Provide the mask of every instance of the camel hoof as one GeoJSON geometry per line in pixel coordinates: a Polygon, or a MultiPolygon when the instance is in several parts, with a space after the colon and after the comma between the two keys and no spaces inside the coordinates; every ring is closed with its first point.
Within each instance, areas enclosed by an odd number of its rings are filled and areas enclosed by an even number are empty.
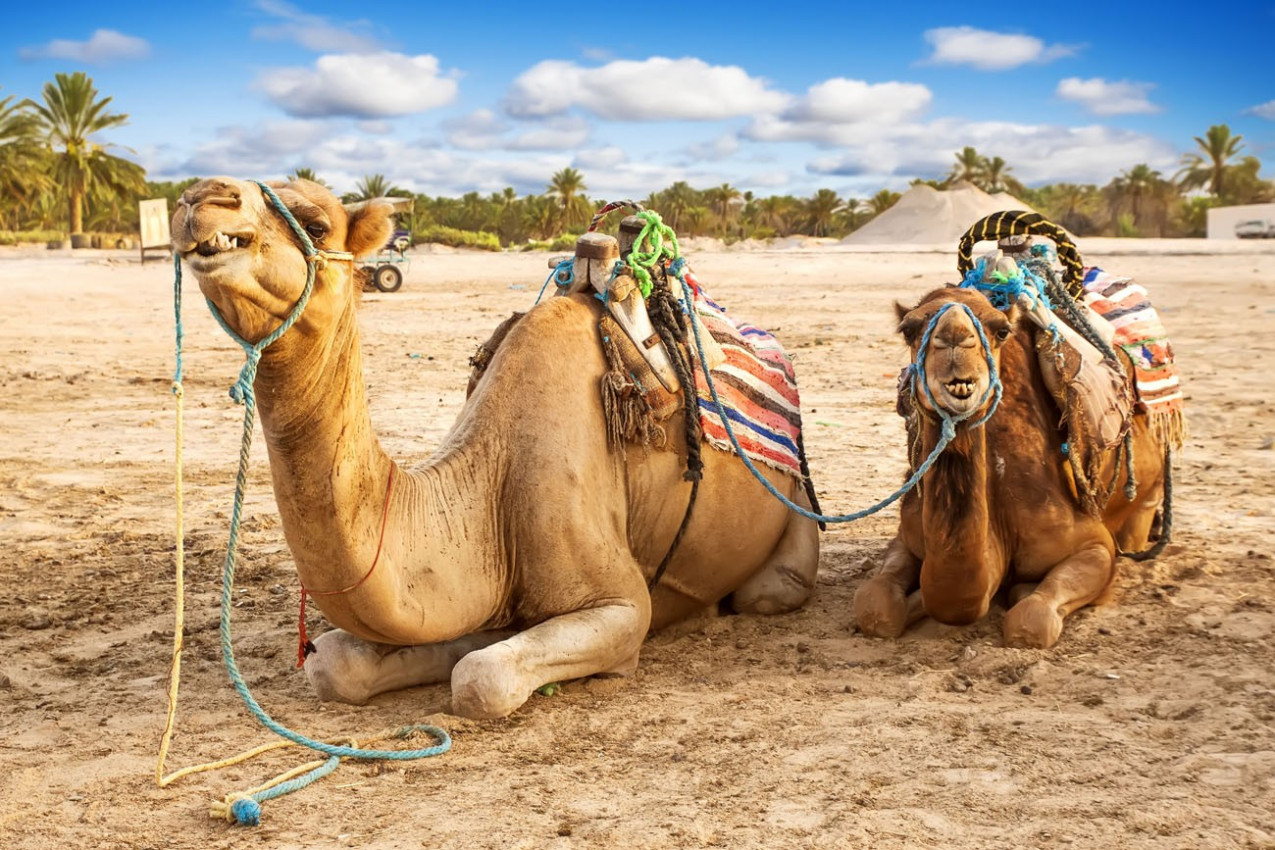
{"type": "Polygon", "coordinates": [[[499,719],[507,716],[524,704],[530,695],[532,688],[522,688],[518,683],[515,652],[507,646],[497,644],[465,655],[454,667],[451,680],[452,694],[452,714],[472,719],[499,719]]]}
{"type": "Polygon", "coordinates": [[[869,579],[857,591],[854,598],[853,607],[856,619],[862,632],[870,636],[885,638],[898,638],[906,630],[908,605],[906,595],[894,585],[884,581],[869,579]]]}
{"type": "Polygon", "coordinates": [[[731,596],[730,603],[733,610],[738,613],[768,616],[793,612],[803,606],[809,598],[813,590],[813,582],[803,573],[794,567],[783,565],[776,567],[768,567],[748,581],[731,596]]]}
{"type": "Polygon", "coordinates": [[[1007,646],[1044,649],[1054,646],[1061,634],[1063,623],[1063,617],[1039,595],[1032,595],[1027,597],[1013,607],[1006,615],[1003,628],[1004,641],[1007,646]]]}

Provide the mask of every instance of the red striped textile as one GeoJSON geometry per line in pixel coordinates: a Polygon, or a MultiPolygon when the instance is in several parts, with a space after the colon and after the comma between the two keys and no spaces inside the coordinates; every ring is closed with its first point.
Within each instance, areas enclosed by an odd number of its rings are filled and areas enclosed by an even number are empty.
{"type": "MultiPolygon", "coordinates": [[[[723,350],[726,361],[711,371],[713,380],[736,437],[748,458],[797,477],[801,477],[798,449],[801,427],[799,392],[791,360],[773,335],[756,327],[732,320],[723,308],[711,300],[690,271],[685,274],[695,296],[694,309],[701,323],[723,350]]],[[[720,450],[733,451],[701,369],[697,367],[695,375],[703,435],[710,445],[720,450]]]]}
{"type": "Polygon", "coordinates": [[[1129,355],[1135,367],[1135,387],[1139,402],[1143,404],[1155,425],[1166,424],[1156,420],[1167,420],[1173,424],[1165,430],[1175,443],[1180,443],[1183,394],[1177,372],[1171,343],[1157,311],[1150,301],[1146,290],[1130,278],[1117,276],[1095,267],[1087,267],[1084,276],[1084,302],[1112,325],[1115,331],[1115,343],[1129,355]]]}

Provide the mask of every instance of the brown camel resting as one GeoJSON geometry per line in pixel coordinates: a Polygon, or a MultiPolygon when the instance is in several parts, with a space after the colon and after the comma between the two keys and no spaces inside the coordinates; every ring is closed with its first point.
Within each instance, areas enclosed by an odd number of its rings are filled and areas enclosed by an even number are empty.
{"type": "MultiPolygon", "coordinates": [[[[351,263],[333,260],[319,271],[310,302],[296,324],[265,352],[254,384],[283,526],[303,586],[336,629],[321,635],[304,666],[320,697],[359,703],[388,690],[451,679],[453,712],[476,719],[506,716],[544,684],[599,674],[628,674],[635,668],[646,633],[727,598],[739,612],[777,613],[800,607],[813,587],[818,555],[817,526],[788,512],[768,495],[733,454],[706,450],[697,504],[680,546],[653,593],[646,586],[681,524],[691,485],[682,479],[685,443],[675,419],[668,423],[673,451],[611,450],[598,387],[607,367],[598,337],[600,303],[586,295],[551,298],[510,328],[441,446],[425,464],[407,471],[386,455],[373,434],[366,397],[351,263]]],[[[307,264],[297,238],[253,181],[206,179],[185,190],[172,222],[173,245],[230,327],[251,343],[280,325],[302,294],[307,264]]],[[[366,254],[382,245],[389,233],[388,205],[373,203],[349,213],[327,189],[299,179],[275,191],[321,250],[366,254]]],[[[789,498],[807,503],[799,480],[771,470],[766,474],[789,498]]]]}
{"type": "MultiPolygon", "coordinates": [[[[1001,313],[977,290],[948,287],[929,292],[913,310],[897,305],[901,330],[915,366],[925,330],[942,307],[950,302],[967,305],[980,322],[1003,383],[1003,400],[983,426],[970,427],[988,408],[990,397],[980,406],[989,385],[988,355],[967,312],[955,307],[942,314],[929,339],[924,376],[936,404],[953,416],[979,408],[956,429],[956,436],[917,487],[902,500],[900,525],[880,567],[856,592],[854,607],[859,625],[866,634],[895,638],[924,615],[954,626],[971,623],[987,614],[994,595],[1004,586],[1010,590],[1002,635],[1009,646],[1048,647],[1057,642],[1065,617],[1085,605],[1102,600],[1115,575],[1116,546],[1125,551],[1145,549],[1162,496],[1165,448],[1151,433],[1144,413],[1133,416],[1136,497],[1130,503],[1123,494],[1124,469],[1099,519],[1082,508],[1063,447],[1059,408],[1046,386],[1036,351],[1037,334],[1047,333],[1028,321],[1018,322],[1018,307],[1001,313]]],[[[924,389],[918,387],[909,417],[912,469],[931,453],[940,436],[940,421],[924,389]]],[[[1104,482],[1116,473],[1116,450],[1111,448],[1102,460],[1104,482]]]]}

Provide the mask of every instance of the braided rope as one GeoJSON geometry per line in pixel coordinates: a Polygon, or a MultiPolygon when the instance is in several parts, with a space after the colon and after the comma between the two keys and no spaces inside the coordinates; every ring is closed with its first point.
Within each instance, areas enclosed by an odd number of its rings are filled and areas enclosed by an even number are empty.
{"type": "Polygon", "coordinates": [[[1067,290],[1073,298],[1080,298],[1083,293],[1083,264],[1077,248],[1064,229],[1037,213],[1020,210],[998,212],[987,216],[973,224],[960,239],[958,246],[958,270],[963,276],[973,268],[972,250],[978,241],[990,241],[1011,236],[1038,235],[1051,239],[1055,243],[1059,260],[1065,268],[1064,279],[1067,290]]]}
{"type": "Polygon", "coordinates": [[[631,209],[639,213],[645,211],[645,207],[641,203],[628,199],[624,199],[607,203],[594,214],[588,227],[586,232],[594,232],[604,219],[612,212],[618,209],[631,209]]]}
{"type": "Polygon", "coordinates": [[[272,749],[299,744],[329,757],[294,769],[249,792],[229,795],[221,805],[214,804],[212,815],[229,817],[246,826],[260,823],[260,802],[301,789],[334,770],[342,757],[381,760],[410,760],[439,755],[450,749],[451,740],[446,731],[428,724],[405,727],[394,734],[402,738],[416,731],[425,732],[439,742],[433,746],[410,750],[379,750],[332,744],[312,739],[284,727],[268,715],[252,695],[237,666],[231,636],[231,616],[236,559],[256,407],[253,385],[263,351],[294,325],[307,304],[314,287],[316,272],[331,259],[353,260],[352,253],[319,251],[281,200],[265,183],[257,183],[273,208],[283,216],[299,240],[307,262],[307,279],[301,296],[281,325],[254,345],[233,331],[210,300],[208,304],[220,326],[244,349],[246,362],[229,394],[245,408],[244,421],[221,594],[220,640],[224,663],[234,689],[257,720],[286,741],[265,745],[222,761],[185,768],[165,777],[163,771],[176,714],[183,621],[183,555],[181,485],[181,372],[182,368],[181,273],[180,256],[175,254],[175,307],[177,326],[177,370],[173,388],[178,400],[177,491],[178,495],[177,546],[177,596],[174,650],[168,697],[168,712],[156,770],[156,781],[162,788],[183,776],[241,762],[272,749]]]}

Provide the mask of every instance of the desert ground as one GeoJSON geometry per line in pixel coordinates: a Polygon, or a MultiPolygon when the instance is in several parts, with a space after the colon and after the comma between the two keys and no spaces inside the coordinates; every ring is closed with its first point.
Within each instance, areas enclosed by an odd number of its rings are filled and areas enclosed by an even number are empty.
{"type": "MultiPolygon", "coordinates": [[[[919,848],[1275,848],[1275,449],[1275,245],[1097,240],[1079,243],[1088,260],[1141,280],[1164,313],[1188,396],[1189,442],[1177,461],[1174,543],[1153,563],[1122,562],[1113,603],[1073,615],[1054,649],[1020,650],[1001,646],[999,606],[983,623],[958,629],[924,622],[895,643],[859,635],[850,609],[853,593],[892,537],[897,511],[827,531],[816,595],[802,611],[777,617],[707,617],[650,637],[635,677],[572,682],[497,722],[451,717],[444,685],[385,695],[364,708],[320,704],[294,666],[298,584],[276,515],[262,446],[254,454],[234,616],[237,652],[255,696],[278,720],[315,737],[355,736],[410,723],[438,723],[455,738],[446,756],[405,764],[351,762],[306,790],[263,804],[263,825],[251,829],[209,819],[208,804],[306,759],[294,749],[159,789],[153,781],[173,633],[174,446],[172,265],[123,252],[60,252],[21,248],[0,251],[0,529],[7,558],[0,608],[0,846],[8,850],[263,847],[474,848],[919,848]]],[[[904,469],[904,428],[894,412],[894,379],[906,353],[893,331],[893,304],[955,279],[953,250],[707,250],[689,257],[715,298],[737,315],[774,330],[794,355],[802,388],[810,461],[825,510],[863,508],[895,489],[904,469]]],[[[462,407],[470,354],[503,317],[532,303],[547,271],[544,254],[419,253],[399,293],[367,295],[360,315],[374,421],[389,452],[412,464],[428,457],[462,407]]],[[[218,655],[217,605],[242,413],[226,396],[242,358],[192,290],[185,301],[187,650],[170,768],[226,757],[269,739],[232,692],[218,655]]]]}

